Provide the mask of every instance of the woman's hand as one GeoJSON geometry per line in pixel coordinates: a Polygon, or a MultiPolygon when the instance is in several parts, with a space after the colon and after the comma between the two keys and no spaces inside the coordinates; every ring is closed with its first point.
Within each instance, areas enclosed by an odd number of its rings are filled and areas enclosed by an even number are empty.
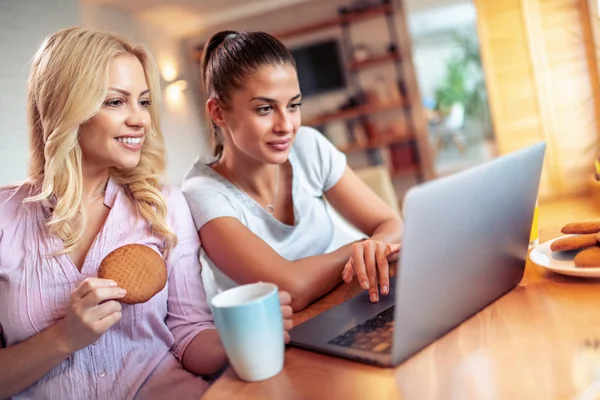
{"type": "Polygon", "coordinates": [[[400,244],[389,244],[375,240],[369,239],[352,244],[352,255],[346,265],[342,273],[342,279],[348,284],[356,276],[360,285],[364,289],[369,289],[369,296],[372,302],[379,302],[379,292],[377,286],[377,275],[379,275],[379,281],[381,288],[381,294],[386,295],[389,293],[389,276],[394,274],[393,269],[390,272],[390,262],[393,266],[398,259],[401,246],[400,244]]]}
{"type": "Polygon", "coordinates": [[[286,344],[290,342],[290,337],[289,330],[291,330],[293,326],[293,323],[291,319],[293,313],[291,305],[291,297],[289,293],[285,291],[279,291],[279,298],[283,320],[284,334],[284,340],[286,344]]]}
{"type": "Polygon", "coordinates": [[[96,278],[87,278],[71,293],[69,309],[64,319],[59,322],[64,342],[71,353],[86,347],[94,342],[122,318],[121,305],[116,299],[124,298],[126,293],[124,289],[117,287],[117,283],[111,280],[96,278]]]}

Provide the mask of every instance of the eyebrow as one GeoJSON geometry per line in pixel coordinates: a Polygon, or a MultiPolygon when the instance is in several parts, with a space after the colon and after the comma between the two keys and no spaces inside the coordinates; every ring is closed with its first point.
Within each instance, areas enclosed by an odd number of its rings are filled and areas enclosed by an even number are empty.
{"type": "MultiPolygon", "coordinates": [[[[122,94],[125,96],[130,96],[131,94],[131,93],[125,90],[117,88],[109,87],[109,90],[117,92],[122,94]]],[[[140,93],[140,96],[144,95],[149,93],[149,89],[146,89],[140,93]]]]}
{"type": "MultiPolygon", "coordinates": [[[[250,101],[258,100],[263,101],[269,103],[277,103],[277,100],[270,98],[261,96],[257,96],[250,99],[250,101]]],[[[300,93],[290,99],[290,101],[293,101],[298,99],[303,95],[300,93]]]]}

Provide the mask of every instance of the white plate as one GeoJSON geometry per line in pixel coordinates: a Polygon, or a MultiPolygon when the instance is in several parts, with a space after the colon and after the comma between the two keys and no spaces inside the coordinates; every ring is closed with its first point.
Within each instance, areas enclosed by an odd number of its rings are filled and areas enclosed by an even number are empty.
{"type": "Polygon", "coordinates": [[[596,278],[600,277],[600,267],[596,268],[580,268],[575,266],[573,260],[578,251],[551,252],[550,247],[551,243],[560,238],[573,235],[566,235],[542,243],[531,250],[529,257],[531,261],[540,266],[560,274],[582,277],[592,277],[596,278]]]}

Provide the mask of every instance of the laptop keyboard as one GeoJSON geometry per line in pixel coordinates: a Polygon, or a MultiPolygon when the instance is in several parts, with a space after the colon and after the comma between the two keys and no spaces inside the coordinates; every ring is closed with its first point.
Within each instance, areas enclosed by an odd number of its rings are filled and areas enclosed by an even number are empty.
{"type": "Polygon", "coordinates": [[[330,344],[365,351],[369,351],[382,354],[391,354],[394,326],[394,305],[373,317],[362,323],[339,335],[328,342],[330,344]]]}

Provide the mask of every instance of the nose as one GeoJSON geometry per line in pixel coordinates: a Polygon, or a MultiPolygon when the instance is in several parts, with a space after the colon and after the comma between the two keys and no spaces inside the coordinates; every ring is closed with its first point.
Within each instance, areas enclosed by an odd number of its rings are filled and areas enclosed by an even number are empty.
{"type": "Polygon", "coordinates": [[[133,105],[135,106],[130,107],[126,122],[127,126],[147,128],[150,120],[150,115],[148,110],[138,105],[133,105]]]}
{"type": "Polygon", "coordinates": [[[277,113],[276,120],[274,126],[274,131],[282,133],[288,133],[292,131],[294,126],[292,121],[293,117],[287,110],[277,113]]]}

